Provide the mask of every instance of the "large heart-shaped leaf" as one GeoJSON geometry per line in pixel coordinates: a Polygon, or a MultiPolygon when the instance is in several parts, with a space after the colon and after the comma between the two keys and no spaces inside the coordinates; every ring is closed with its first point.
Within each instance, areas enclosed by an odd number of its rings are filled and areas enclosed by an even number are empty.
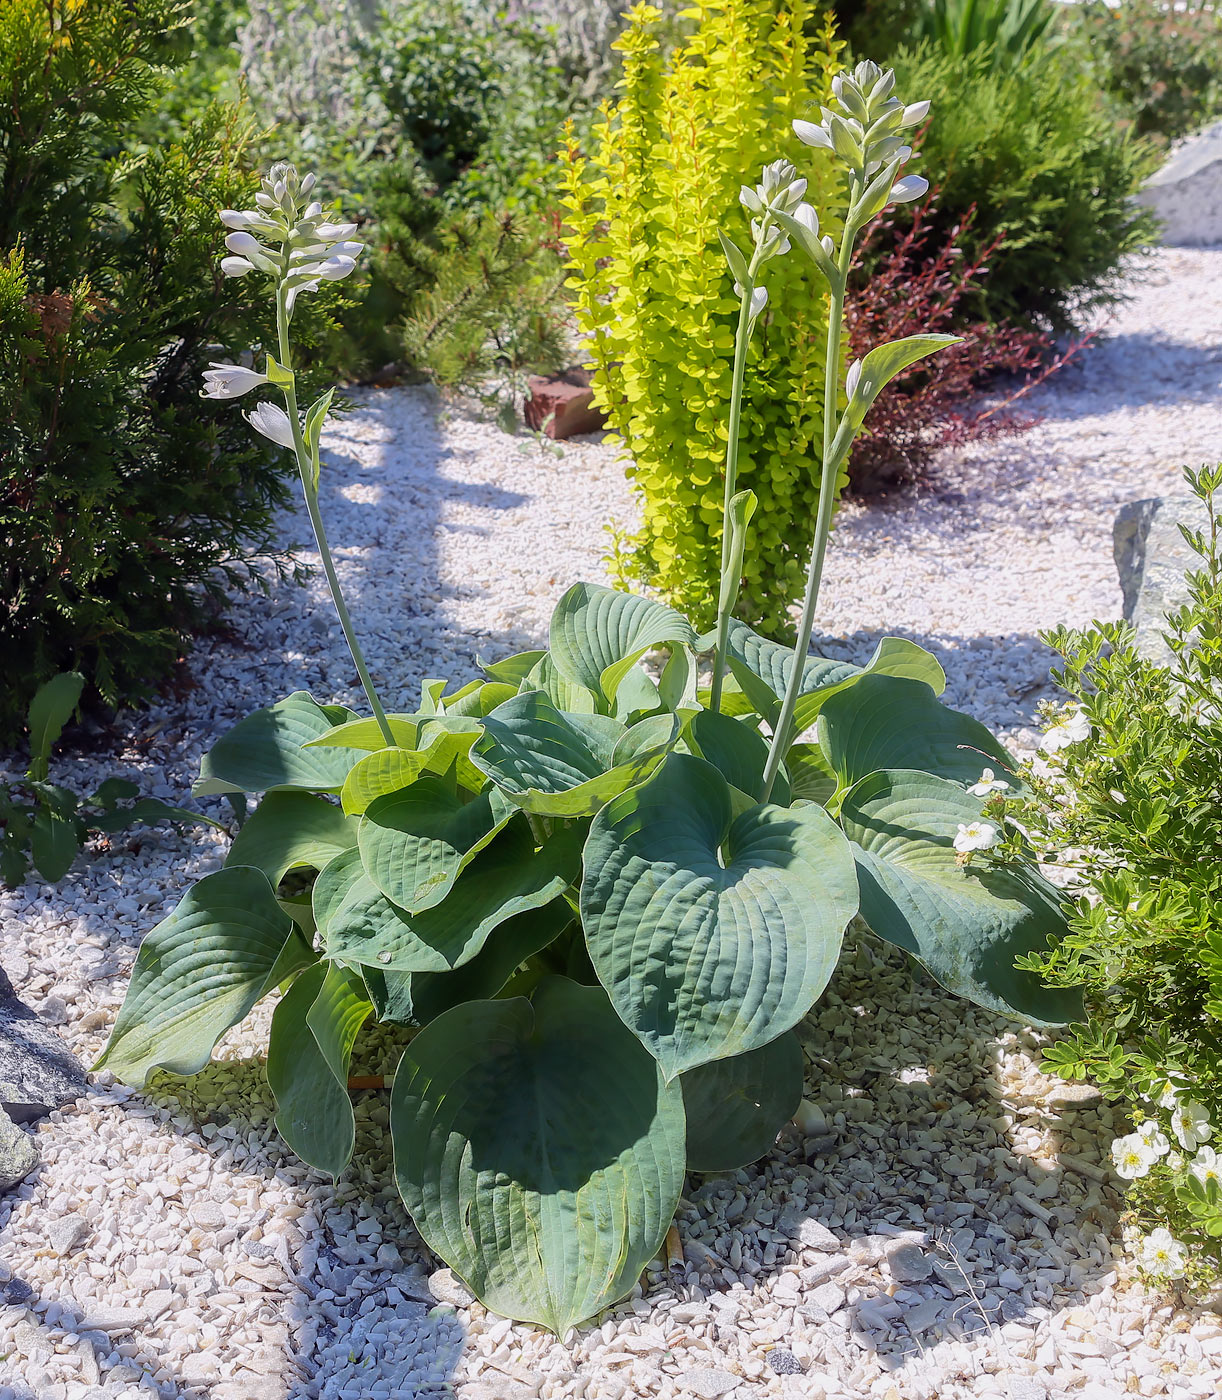
{"type": "Polygon", "coordinates": [[[852,854],[835,822],[819,807],[753,806],[734,819],[730,787],[717,769],[692,755],[670,754],[650,781],[615,798],[595,817],[585,849],[581,912],[591,959],[620,1016],[659,1061],[668,1079],[709,1061],[743,1053],[769,1043],[798,1022],[825,987],[838,959],[844,929],[858,908],[852,854]]]}
{"type": "Polygon", "coordinates": [[[862,677],[853,688],[830,698],[821,711],[818,723],[819,745],[844,789],[874,771],[889,768],[917,769],[963,783],[974,783],[986,764],[1013,773],[1017,762],[982,724],[975,719],[940,704],[929,686],[920,681],[880,675],[862,677]]]}
{"type": "Polygon", "coordinates": [[[561,674],[612,701],[622,676],[650,649],[670,642],[694,647],[697,638],[689,622],[674,610],[656,601],[591,584],[579,583],[572,586],[559,601],[551,619],[549,640],[552,657],[561,674]]]}
{"type": "Polygon", "coordinates": [[[677,722],[670,714],[645,721],[628,731],[616,720],[600,715],[565,715],[558,711],[541,691],[522,693],[504,704],[484,721],[484,733],[471,752],[472,761],[514,802],[531,813],[568,818],[592,815],[611,797],[645,778],[677,736],[677,722]]]}
{"type": "Polygon", "coordinates": [[[320,870],[337,854],[356,845],[358,823],[325,798],[304,792],[288,790],[269,793],[239,831],[226,858],[225,866],[250,866],[262,871],[275,889],[286,873],[295,867],[304,866],[320,870]]]}
{"type": "Polygon", "coordinates": [[[347,1087],[348,1068],[355,1036],[373,1009],[360,978],[350,971],[320,962],[300,974],[273,1012],[266,1067],[267,1078],[277,1104],[276,1126],[291,1149],[308,1164],[337,1178],[347,1168],[355,1143],[355,1119],[347,1087]]]}
{"type": "Polygon", "coordinates": [[[421,1236],[488,1308],[503,1315],[548,1327],[559,1336],[629,1293],[661,1244],[674,1214],[683,1180],[685,1127],[681,1090],[663,1081],[658,1068],[614,1014],[603,991],[547,977],[532,998],[469,1002],[437,1017],[409,1044],[395,1078],[390,1107],[397,1184],[421,1236]]]}
{"type": "Polygon", "coordinates": [[[577,828],[560,830],[536,852],[526,822],[521,817],[473,860],[442,903],[412,914],[395,905],[376,888],[352,853],[346,853],[321,873],[314,890],[314,913],[329,956],[342,961],[375,966],[385,971],[446,972],[474,958],[495,928],[521,912],[546,906],[578,877],[582,832],[577,828]]]}
{"type": "Polygon", "coordinates": [[[422,726],[417,747],[409,749],[400,747],[384,748],[369,754],[352,768],[341,791],[341,802],[346,813],[362,814],[377,797],[407,787],[425,772],[443,774],[453,767],[458,783],[471,791],[479,791],[485,777],[468,759],[471,747],[482,731],[479,722],[473,719],[447,719],[427,720],[422,726]]]}
{"type": "Polygon", "coordinates": [[[243,1020],[261,997],[315,957],[289,916],[280,907],[265,874],[251,867],[232,866],[199,880],[170,914],[145,937],[138,954],[128,990],[105,1050],[95,1069],[107,1068],[122,1081],[140,1086],[155,1066],[182,1075],[194,1074],[208,1062],[213,1048],[227,1029],[243,1020]]]}
{"type": "Polygon", "coordinates": [[[543,653],[540,659],[519,685],[519,693],[542,691],[557,709],[567,714],[595,714],[600,712],[601,698],[597,693],[561,674],[549,653],[543,653]]]}
{"type": "Polygon", "coordinates": [[[408,787],[376,798],[362,817],[357,838],[365,869],[373,883],[390,901],[411,914],[434,906],[444,900],[460,872],[512,818],[516,810],[494,787],[472,798],[438,775],[424,774],[408,787]]]}
{"type": "Polygon", "coordinates": [[[510,684],[518,688],[534,668],[548,654],[542,650],[533,650],[515,654],[496,662],[487,662],[481,657],[477,657],[477,663],[490,680],[510,684]]]}
{"type": "Polygon", "coordinates": [[[746,1054],[712,1062],[687,1072],[680,1078],[687,1119],[687,1153],[689,1170],[705,1172],[732,1171],[756,1161],[771,1149],[781,1128],[794,1115],[801,1101],[804,1075],[804,1059],[799,1040],[794,1032],[786,1032],[782,1037],[746,1054]]]}
{"type": "Polygon", "coordinates": [[[362,748],[305,748],[308,743],[356,716],[342,706],[321,706],[307,693],[299,690],[268,708],[254,712],[222,737],[202,759],[200,775],[192,790],[195,796],[226,793],[269,791],[278,788],[294,788],[317,792],[339,792],[351,766],[363,756],[362,748]]]}
{"type": "Polygon", "coordinates": [[[952,782],[913,770],[873,772],[851,789],[842,802],[841,820],[857,859],[863,918],[878,935],[916,955],[944,987],[990,1009],[1018,1015],[1039,1025],[1060,1024],[1081,1015],[1081,998],[1075,990],[1045,988],[1033,974],[1013,967],[1017,957],[1041,949],[1065,930],[1056,892],[1035,871],[988,865],[987,857],[977,857],[967,869],[959,864],[953,844],[959,825],[980,820],[981,804],[952,782]]]}
{"type": "MultiPolygon", "coordinates": [[[[934,656],[907,639],[887,637],[881,639],[865,668],[812,655],[804,662],[802,685],[795,710],[792,733],[797,736],[813,725],[824,704],[833,696],[853,686],[865,675],[882,674],[923,680],[939,694],[945,687],[945,674],[934,656]]],[[[793,650],[757,634],[737,620],[731,624],[728,652],[732,673],[756,709],[771,724],[776,724],[793,666],[793,650]]]]}

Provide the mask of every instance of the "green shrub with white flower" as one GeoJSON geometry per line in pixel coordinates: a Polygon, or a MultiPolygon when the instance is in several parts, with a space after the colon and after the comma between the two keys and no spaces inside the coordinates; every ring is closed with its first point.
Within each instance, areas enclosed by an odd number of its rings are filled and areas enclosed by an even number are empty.
{"type": "Polygon", "coordinates": [[[405,1046],[392,1083],[390,1118],[397,1184],[422,1237],[490,1309],[563,1332],[627,1295],[664,1241],[688,1171],[734,1170],[763,1156],[802,1101],[804,1060],[795,1030],[829,982],[853,917],[907,951],[953,992],[1036,1025],[1060,1024],[1081,1011],[1079,997],[1015,966],[1064,932],[1057,893],[1020,854],[997,858],[981,801],[1017,782],[1014,759],[982,725],[938,701],[945,679],[935,657],[904,639],[884,638],[865,667],[809,654],[837,477],[874,398],[894,375],[949,342],[933,334],[875,347],[848,371],[844,410],[825,421],[820,502],[796,647],[770,642],[733,617],[755,498],[736,487],[740,410],[749,341],[768,300],[764,276],[776,258],[807,255],[823,275],[830,299],[827,404],[838,403],[845,286],[858,234],[889,202],[919,196],[924,183],[898,174],[910,152],[899,134],[926,113],[893,97],[894,76],[867,62],[834,81],[839,110],[797,131],[841,160],[850,197],[839,242],[824,234],[795,167],[775,162],[741,199],[754,216],[750,251],[723,243],[740,302],[728,428],[717,628],[702,637],[680,613],[648,598],[577,582],[556,603],[547,647],[483,664],[483,676],[459,685],[429,679],[413,712],[388,714],[374,690],[332,565],[318,508],[319,444],[330,396],[298,411],[289,332],[295,297],[352,268],[348,226],[328,224],[293,169],[276,167],[252,211],[223,214],[232,231],[226,272],[266,277],[275,302],[279,353],[260,371],[215,365],[206,392],[222,397],[267,388],[284,399],[255,408],[250,424],[295,453],[320,552],[371,715],[297,693],[247,717],[205,755],[196,794],[261,795],[218,872],[205,876],[146,938],[100,1067],[138,1085],[157,1067],[186,1075],[204,1067],[219,1037],[277,989],[266,1065],[282,1137],[306,1162],[338,1176],[355,1149],[348,1072],[360,1029],[371,1017],[403,1027],[405,1046]]]}
{"type": "Polygon", "coordinates": [[[1201,561],[1188,577],[1188,601],[1166,620],[1166,664],[1139,654],[1127,623],[1098,624],[1085,631],[1058,630],[1046,638],[1064,660],[1055,677],[1073,699],[1055,715],[1026,778],[1031,793],[1020,803],[993,798],[992,817],[1010,833],[1007,844],[1030,846],[1066,873],[1072,897],[1068,935],[1052,949],[1023,957],[1021,965],[1056,985],[1084,987],[1087,1015],[1044,1053],[1045,1067],[1070,1079],[1091,1079],[1130,1110],[1134,1129],[1113,1144],[1113,1166],[1127,1186],[1134,1256],[1140,1269],[1152,1278],[1204,1283],[1222,1271],[1222,1165],[1214,1130],[1222,1119],[1222,787],[1222,558],[1218,493],[1222,486],[1222,465],[1185,473],[1191,489],[1207,506],[1208,527],[1184,532],[1201,561]]]}

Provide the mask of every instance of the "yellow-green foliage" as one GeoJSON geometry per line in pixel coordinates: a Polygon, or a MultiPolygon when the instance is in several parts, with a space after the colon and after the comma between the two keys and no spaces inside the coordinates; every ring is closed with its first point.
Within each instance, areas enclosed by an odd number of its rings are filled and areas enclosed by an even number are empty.
{"type": "MultiPolygon", "coordinates": [[[[764,163],[786,156],[811,180],[808,198],[821,212],[840,203],[830,159],[798,142],[790,125],[795,116],[819,116],[841,48],[828,23],[814,40],[814,9],[804,0],[778,7],[770,0],[695,0],[692,37],[667,58],[654,35],[661,13],[649,4],[636,5],[617,47],[624,53],[619,102],[605,107],[586,152],[571,138],[563,167],[575,312],[588,341],[597,400],[626,446],[643,507],[643,526],[620,565],[706,625],[713,619],[718,585],[726,429],[738,302],[717,239],[721,227],[744,249],[750,246],[748,217],[737,201],[740,185],[755,182],[764,163]]],[[[817,503],[826,331],[826,290],[808,259],[793,252],[765,269],[770,305],[753,339],[746,381],[739,485],[759,498],[737,615],[766,631],[783,629],[787,605],[800,594],[817,503]]]]}

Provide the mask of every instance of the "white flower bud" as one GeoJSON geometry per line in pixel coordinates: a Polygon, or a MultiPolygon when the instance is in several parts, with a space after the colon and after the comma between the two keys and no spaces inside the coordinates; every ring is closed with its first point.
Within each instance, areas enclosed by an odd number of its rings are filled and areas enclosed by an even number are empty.
{"type": "Polygon", "coordinates": [[[309,204],[302,215],[302,220],[311,220],[316,219],[322,214],[322,204],[316,201],[309,204]]]}
{"type": "Polygon", "coordinates": [[[744,185],[740,189],[740,203],[749,211],[755,213],[761,212],[763,208],[763,203],[758,194],[750,186],[744,185]]]}
{"type": "Polygon", "coordinates": [[[795,133],[799,139],[809,146],[831,150],[833,146],[831,134],[820,125],[806,121],[794,120],[793,127],[795,133]]]}
{"type": "Polygon", "coordinates": [[[325,240],[334,240],[347,239],[356,231],[357,227],[356,223],[318,223],[314,230],[314,237],[325,240]]]}
{"type": "Polygon", "coordinates": [[[751,296],[750,313],[752,319],[757,318],[767,304],[768,296],[767,289],[761,285],[753,289],[751,296]]]}
{"type": "Polygon", "coordinates": [[[238,231],[229,234],[225,239],[225,245],[231,252],[248,257],[261,254],[265,251],[256,238],[248,232],[238,231]]]}
{"type": "Polygon", "coordinates": [[[242,211],[223,209],[219,211],[219,218],[223,225],[233,230],[247,230],[260,216],[250,211],[242,211]]]}
{"type": "Polygon", "coordinates": [[[833,239],[830,235],[824,235],[821,240],[821,245],[826,253],[829,257],[833,256],[835,247],[833,239]]]}
{"type": "Polygon", "coordinates": [[[339,256],[330,258],[316,267],[317,275],[328,280],[340,280],[350,274],[355,269],[355,259],[349,256],[339,256]]]}
{"type": "Polygon", "coordinates": [[[221,259],[220,266],[223,274],[227,277],[241,277],[254,270],[253,264],[243,257],[234,256],[221,259]]]}
{"type": "Polygon", "coordinates": [[[270,194],[265,191],[261,191],[256,194],[255,199],[257,205],[261,208],[267,211],[275,210],[277,206],[275,201],[270,194]]]}
{"type": "Polygon", "coordinates": [[[928,191],[928,181],[920,176],[911,175],[904,177],[895,183],[890,194],[891,201],[897,203],[910,202],[922,197],[928,191]]]}
{"type": "Polygon", "coordinates": [[[854,395],[860,382],[862,370],[862,362],[860,358],[853,361],[846,376],[846,396],[851,399],[854,395]]]}
{"type": "Polygon", "coordinates": [[[286,412],[278,406],[265,402],[258,405],[247,417],[247,421],[261,434],[279,445],[292,449],[294,444],[291,422],[286,412]]]}
{"type": "Polygon", "coordinates": [[[901,125],[906,127],[916,125],[923,121],[928,114],[931,104],[929,100],[925,100],[904,107],[901,121],[901,125]]]}
{"type": "Polygon", "coordinates": [[[795,209],[792,216],[797,222],[807,229],[814,235],[818,234],[819,225],[817,212],[813,206],[804,202],[795,209]]]}
{"type": "Polygon", "coordinates": [[[301,181],[300,188],[300,192],[304,195],[308,195],[313,189],[316,183],[316,175],[312,172],[306,174],[301,181]]]}
{"type": "Polygon", "coordinates": [[[252,369],[241,366],[212,362],[209,369],[204,372],[204,387],[201,391],[201,397],[221,400],[239,397],[267,381],[267,376],[252,369]]]}

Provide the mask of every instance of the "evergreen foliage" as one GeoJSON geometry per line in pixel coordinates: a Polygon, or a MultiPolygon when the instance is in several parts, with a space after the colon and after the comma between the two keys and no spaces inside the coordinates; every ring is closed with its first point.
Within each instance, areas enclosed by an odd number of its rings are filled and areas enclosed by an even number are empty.
{"type": "MultiPolygon", "coordinates": [[[[574,137],[568,144],[564,182],[575,309],[593,367],[596,397],[627,449],[644,516],[623,566],[706,626],[714,616],[721,545],[722,477],[738,302],[721,273],[719,230],[747,245],[747,216],[737,203],[738,187],[755,179],[762,160],[797,159],[811,176],[811,199],[822,208],[839,204],[829,161],[810,157],[790,129],[793,117],[819,116],[841,47],[826,28],[813,40],[806,35],[815,13],[807,0],[779,9],[765,0],[697,0],[694,33],[667,59],[654,32],[662,17],[652,5],[637,5],[617,45],[624,59],[619,101],[606,107],[587,150],[574,137]]],[[[813,266],[795,257],[769,269],[769,302],[747,371],[739,479],[759,500],[738,608],[743,619],[774,635],[787,627],[787,606],[800,594],[819,489],[816,447],[822,432],[826,290],[813,266]]]]}

